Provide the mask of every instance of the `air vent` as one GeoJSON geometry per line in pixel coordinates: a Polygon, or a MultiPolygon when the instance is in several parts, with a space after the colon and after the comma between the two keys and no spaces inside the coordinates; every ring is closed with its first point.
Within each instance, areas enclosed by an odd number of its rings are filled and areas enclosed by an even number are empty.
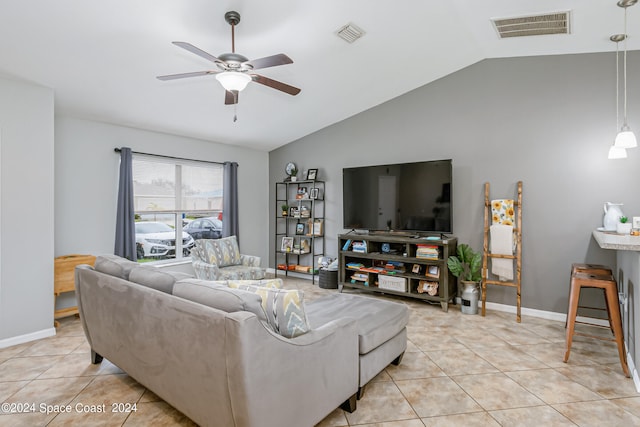
{"type": "Polygon", "coordinates": [[[338,30],[336,33],[338,36],[349,43],[353,43],[364,35],[366,33],[362,29],[351,23],[349,23],[338,30]]]}
{"type": "Polygon", "coordinates": [[[500,38],[505,38],[531,36],[558,34],[570,34],[570,11],[564,12],[556,12],[547,14],[505,18],[491,19],[494,26],[498,32],[500,38]]]}

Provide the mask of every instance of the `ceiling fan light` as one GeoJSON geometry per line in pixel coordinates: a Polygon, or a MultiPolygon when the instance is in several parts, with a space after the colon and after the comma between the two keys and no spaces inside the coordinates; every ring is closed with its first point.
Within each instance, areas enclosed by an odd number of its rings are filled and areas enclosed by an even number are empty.
{"type": "Polygon", "coordinates": [[[235,90],[238,91],[242,91],[252,79],[249,75],[241,72],[233,71],[226,71],[215,75],[216,78],[226,90],[231,91],[235,90]]]}
{"type": "Polygon", "coordinates": [[[629,148],[637,148],[637,142],[636,138],[634,134],[629,127],[625,126],[621,130],[617,135],[615,139],[614,145],[617,147],[626,149],[629,148]]]}
{"type": "Polygon", "coordinates": [[[615,144],[610,147],[608,155],[608,159],[622,159],[627,158],[627,153],[625,148],[617,147],[615,144]]]}

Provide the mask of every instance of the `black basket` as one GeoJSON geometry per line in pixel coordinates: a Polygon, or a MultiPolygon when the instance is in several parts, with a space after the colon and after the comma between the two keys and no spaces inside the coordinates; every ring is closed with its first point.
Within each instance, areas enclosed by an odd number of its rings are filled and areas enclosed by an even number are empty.
{"type": "Polygon", "coordinates": [[[319,287],[325,289],[338,289],[338,271],[333,271],[322,269],[320,269],[319,274],[319,287]]]}

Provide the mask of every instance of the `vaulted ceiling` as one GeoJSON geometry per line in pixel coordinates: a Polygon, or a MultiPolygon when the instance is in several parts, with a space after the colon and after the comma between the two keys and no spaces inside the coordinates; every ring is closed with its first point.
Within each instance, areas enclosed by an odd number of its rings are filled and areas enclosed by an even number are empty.
{"type": "MultiPolygon", "coordinates": [[[[608,37],[623,32],[624,9],[617,6],[615,0],[334,0],[312,1],[288,0],[119,0],[99,1],[77,0],[3,0],[0,4],[0,74],[53,88],[57,113],[269,151],[384,102],[486,58],[566,54],[615,51],[615,45],[608,37]],[[229,10],[240,12],[241,20],[235,29],[235,50],[251,60],[285,52],[295,63],[259,70],[260,74],[303,89],[295,97],[252,82],[240,95],[237,107],[224,104],[224,91],[213,75],[170,81],[157,80],[159,75],[216,69],[214,64],[170,43],[183,40],[213,55],[231,52],[231,28],[223,16],[229,10]],[[569,34],[500,38],[491,19],[569,11],[569,34]],[[349,44],[335,34],[349,22],[363,29],[366,35],[349,44]]],[[[640,6],[628,8],[628,50],[640,49],[640,6]]]]}

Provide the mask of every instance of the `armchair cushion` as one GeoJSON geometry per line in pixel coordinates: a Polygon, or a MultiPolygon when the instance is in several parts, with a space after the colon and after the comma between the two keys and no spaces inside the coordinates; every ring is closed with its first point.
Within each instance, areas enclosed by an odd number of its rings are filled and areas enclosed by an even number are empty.
{"type": "Polygon", "coordinates": [[[262,307],[266,315],[267,322],[272,329],[281,336],[288,338],[293,338],[305,334],[311,329],[308,322],[304,307],[304,295],[303,291],[293,290],[276,289],[258,286],[241,284],[237,285],[238,289],[245,290],[255,293],[261,296],[262,302],[262,307]]]}
{"type": "Polygon", "coordinates": [[[224,267],[242,264],[241,263],[241,256],[240,254],[236,236],[231,236],[219,239],[201,239],[196,241],[196,247],[200,246],[202,248],[205,262],[216,265],[219,267],[224,267]]]}

